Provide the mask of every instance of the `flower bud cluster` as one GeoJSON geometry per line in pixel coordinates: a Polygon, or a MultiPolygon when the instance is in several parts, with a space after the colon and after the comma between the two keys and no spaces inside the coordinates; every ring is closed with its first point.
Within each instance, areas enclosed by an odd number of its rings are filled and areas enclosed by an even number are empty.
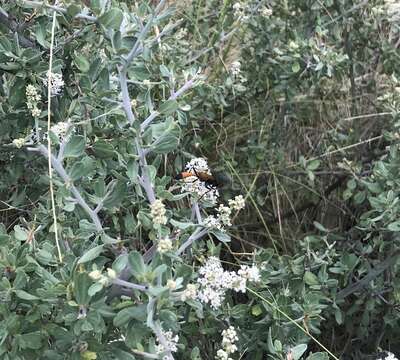
{"type": "Polygon", "coordinates": [[[173,246],[171,239],[167,237],[168,238],[166,238],[159,240],[157,247],[158,252],[162,254],[172,250],[173,246]]]}
{"type": "Polygon", "coordinates": [[[41,96],[38,92],[37,88],[31,84],[26,87],[26,94],[27,102],[26,104],[28,109],[30,110],[33,117],[37,117],[41,115],[41,111],[38,107],[38,104],[41,100],[41,96]]]}
{"type": "Polygon", "coordinates": [[[230,355],[238,350],[236,343],[238,340],[237,332],[233,326],[230,326],[230,327],[222,332],[222,348],[217,351],[216,359],[219,360],[232,360],[231,356],[230,355]]]}
{"type": "Polygon", "coordinates": [[[95,281],[99,283],[104,286],[108,286],[111,281],[117,278],[117,276],[116,272],[112,268],[108,268],[107,270],[107,274],[105,275],[99,270],[94,270],[89,273],[89,277],[93,279],[95,281]]]}
{"type": "Polygon", "coordinates": [[[255,266],[250,267],[246,265],[242,265],[238,272],[232,271],[224,271],[220,261],[217,257],[209,257],[206,262],[199,270],[199,277],[197,281],[200,287],[196,297],[202,302],[208,304],[213,308],[216,309],[220,307],[225,298],[226,291],[231,290],[244,293],[246,292],[247,281],[252,282],[256,282],[260,281],[259,269],[255,266]]]}
{"type": "Polygon", "coordinates": [[[181,300],[184,301],[191,300],[195,300],[197,297],[197,286],[194,284],[189,284],[185,287],[187,288],[182,292],[181,296],[181,300]]]}
{"type": "Polygon", "coordinates": [[[154,225],[164,225],[167,223],[166,210],[165,206],[162,201],[163,200],[157,199],[150,205],[151,215],[154,225]]]}
{"type": "MultiPolygon", "coordinates": [[[[173,352],[177,352],[177,345],[179,340],[179,336],[177,335],[174,336],[171,330],[167,330],[169,331],[162,331],[163,334],[165,338],[166,342],[165,344],[161,344],[159,339],[157,339],[158,344],[156,346],[156,352],[157,354],[161,354],[167,351],[173,352]]],[[[168,360],[173,359],[168,355],[164,355],[162,359],[164,360],[168,360]]]]}
{"type": "Polygon", "coordinates": [[[12,143],[15,147],[20,148],[26,143],[25,138],[16,138],[18,139],[14,139],[12,143]]]}

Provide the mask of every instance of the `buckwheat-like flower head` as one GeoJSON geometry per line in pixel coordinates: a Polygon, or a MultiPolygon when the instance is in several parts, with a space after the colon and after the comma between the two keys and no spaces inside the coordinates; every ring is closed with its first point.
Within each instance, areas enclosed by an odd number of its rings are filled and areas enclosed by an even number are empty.
{"type": "Polygon", "coordinates": [[[171,239],[167,238],[163,238],[165,239],[161,239],[158,243],[157,250],[162,254],[172,250],[173,246],[171,239]]]}
{"type": "Polygon", "coordinates": [[[167,223],[166,210],[165,206],[162,201],[163,200],[157,199],[150,206],[151,212],[151,216],[155,225],[164,225],[167,223]]]}
{"type": "Polygon", "coordinates": [[[18,139],[14,139],[12,142],[15,147],[20,148],[25,145],[25,138],[16,138],[18,139]]]}

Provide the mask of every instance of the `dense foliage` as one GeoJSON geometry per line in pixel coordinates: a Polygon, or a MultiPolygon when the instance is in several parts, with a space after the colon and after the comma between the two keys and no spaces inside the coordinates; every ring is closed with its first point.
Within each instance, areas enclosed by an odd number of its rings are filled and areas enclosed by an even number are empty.
{"type": "Polygon", "coordinates": [[[381,350],[400,354],[399,280],[400,182],[399,126],[400,94],[399,73],[400,7],[396,1],[300,0],[200,0],[184,1],[64,0],[52,5],[45,1],[0,1],[0,161],[3,170],[0,174],[0,359],[195,359],[376,359],[381,350]]]}

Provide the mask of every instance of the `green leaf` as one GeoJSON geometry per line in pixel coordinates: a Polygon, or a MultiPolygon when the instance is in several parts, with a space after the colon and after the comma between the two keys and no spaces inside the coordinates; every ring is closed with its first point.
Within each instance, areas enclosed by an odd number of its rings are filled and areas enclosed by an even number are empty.
{"type": "Polygon", "coordinates": [[[292,64],[292,68],[291,66],[292,72],[296,73],[300,71],[300,64],[298,62],[294,62],[296,63],[292,64]]]}
{"type": "Polygon", "coordinates": [[[88,295],[88,290],[92,283],[92,281],[89,276],[87,272],[82,272],[80,273],[76,273],[74,277],[74,290],[76,302],[80,305],[88,305],[90,298],[89,293],[88,295]]]}
{"type": "Polygon", "coordinates": [[[82,155],[84,151],[85,147],[85,138],[82,136],[78,135],[76,136],[72,136],[65,146],[64,157],[68,158],[69,157],[78,157],[82,155]]]}
{"type": "Polygon", "coordinates": [[[22,349],[40,349],[42,345],[41,343],[42,339],[40,331],[36,331],[34,332],[22,334],[18,336],[18,341],[21,348],[22,349]]]}
{"type": "Polygon", "coordinates": [[[118,312],[113,321],[114,326],[119,327],[125,324],[131,320],[132,319],[134,319],[142,322],[146,320],[147,312],[146,307],[147,309],[147,304],[142,304],[142,305],[125,308],[118,312]]]}
{"type": "Polygon", "coordinates": [[[103,140],[97,140],[93,145],[93,149],[97,158],[109,159],[114,157],[115,153],[113,146],[110,143],[103,140]]]}
{"type": "Polygon", "coordinates": [[[391,223],[387,226],[387,228],[388,230],[396,232],[400,231],[400,221],[396,221],[391,223]]]}
{"type": "Polygon", "coordinates": [[[14,234],[16,239],[20,241],[26,241],[28,237],[28,233],[27,230],[18,225],[15,225],[14,228],[14,234]]]}
{"type": "Polygon", "coordinates": [[[15,293],[17,297],[21,299],[30,301],[35,300],[40,300],[40,298],[34,295],[32,295],[27,292],[23,290],[15,290],[15,293]]]}
{"type": "Polygon", "coordinates": [[[142,255],[138,252],[134,251],[129,254],[128,260],[131,267],[132,274],[137,278],[142,276],[146,271],[146,266],[143,259],[142,255]]]}
{"type": "Polygon", "coordinates": [[[82,55],[76,55],[74,59],[74,61],[76,65],[81,72],[85,72],[89,71],[90,65],[89,61],[82,55]]]}
{"type": "Polygon", "coordinates": [[[74,163],[69,171],[69,177],[74,181],[75,181],[82,177],[85,173],[85,165],[81,162],[79,161],[74,163]]]}
{"type": "Polygon", "coordinates": [[[320,165],[320,161],[318,160],[313,160],[309,162],[308,162],[306,167],[307,169],[308,170],[313,171],[317,169],[320,165]]]}
{"type": "Polygon", "coordinates": [[[252,306],[251,310],[251,314],[256,317],[260,316],[262,313],[263,312],[261,306],[257,304],[257,305],[252,306]]]}
{"type": "Polygon", "coordinates": [[[311,272],[307,271],[306,271],[304,275],[304,280],[307,285],[311,286],[315,285],[319,285],[319,281],[317,276],[311,272]]]}
{"type": "Polygon", "coordinates": [[[99,245],[95,247],[86,252],[83,256],[79,259],[78,264],[82,264],[93,260],[98,257],[103,250],[104,245],[99,245]]]}
{"type": "Polygon", "coordinates": [[[308,360],[329,360],[329,357],[327,353],[323,352],[318,352],[310,355],[305,359],[308,360]]]}
{"type": "Polygon", "coordinates": [[[100,24],[101,24],[107,28],[118,29],[119,29],[123,19],[123,13],[120,9],[116,8],[111,8],[110,10],[106,12],[98,19],[100,24]]]}
{"type": "Polygon", "coordinates": [[[165,115],[169,115],[173,113],[177,110],[179,106],[176,100],[167,100],[161,105],[158,111],[162,114],[165,115]]]}
{"type": "Polygon", "coordinates": [[[72,4],[67,7],[67,15],[71,17],[75,17],[81,10],[79,6],[75,4],[72,4]]]}
{"type": "Polygon", "coordinates": [[[97,282],[91,285],[88,290],[88,295],[92,297],[98,292],[102,290],[103,289],[103,285],[97,282]]]}
{"type": "Polygon", "coordinates": [[[300,344],[296,346],[292,348],[291,348],[290,352],[291,351],[293,358],[293,360],[299,360],[304,353],[307,349],[307,344],[300,344]]]}

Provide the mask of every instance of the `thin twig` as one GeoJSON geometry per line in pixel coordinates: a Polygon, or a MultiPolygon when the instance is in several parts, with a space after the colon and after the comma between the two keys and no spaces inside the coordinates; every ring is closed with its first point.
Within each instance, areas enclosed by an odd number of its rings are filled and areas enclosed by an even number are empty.
{"type": "MultiPolygon", "coordinates": [[[[48,159],[49,188],[50,192],[52,211],[56,245],[60,264],[62,262],[62,258],[58,235],[58,231],[56,209],[54,192],[53,179],[52,164],[51,160],[52,156],[51,151],[51,138],[52,137],[48,136],[48,148],[47,146],[48,159]]],[[[55,30],[56,14],[54,11],[53,13],[50,48],[49,68],[48,71],[48,84],[47,82],[48,90],[48,103],[47,112],[48,110],[47,122],[48,134],[50,134],[51,124],[51,94],[52,70],[53,56],[54,38],[55,30]]]]}

